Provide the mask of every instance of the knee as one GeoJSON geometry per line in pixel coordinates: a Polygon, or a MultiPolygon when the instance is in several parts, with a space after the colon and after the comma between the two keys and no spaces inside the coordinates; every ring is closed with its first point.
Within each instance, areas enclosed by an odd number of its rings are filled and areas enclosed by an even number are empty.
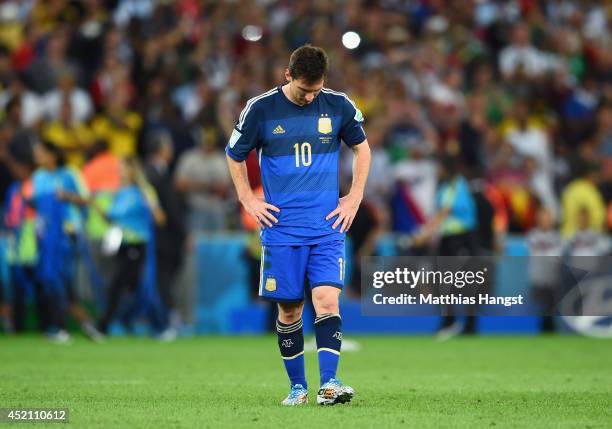
{"type": "Polygon", "coordinates": [[[321,296],[313,297],[313,304],[315,308],[317,315],[326,314],[339,314],[339,309],[338,296],[334,294],[325,294],[321,296]]]}
{"type": "Polygon", "coordinates": [[[337,302],[325,302],[318,306],[317,311],[316,310],[317,315],[326,314],[339,314],[339,306],[337,302]]]}
{"type": "Polygon", "coordinates": [[[302,306],[293,306],[279,305],[279,319],[281,323],[287,324],[291,324],[296,322],[301,319],[302,315],[302,306]]]}

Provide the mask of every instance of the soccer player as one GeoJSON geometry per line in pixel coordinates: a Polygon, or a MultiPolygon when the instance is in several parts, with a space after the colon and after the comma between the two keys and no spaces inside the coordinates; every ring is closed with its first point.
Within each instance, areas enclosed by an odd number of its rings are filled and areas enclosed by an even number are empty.
{"type": "Polygon", "coordinates": [[[65,318],[67,310],[78,321],[84,334],[96,342],[101,342],[104,338],[95,327],[91,318],[80,301],[76,288],[76,270],[79,254],[78,242],[82,227],[82,214],[78,207],[64,197],[68,193],[83,196],[87,195],[87,191],[81,182],[78,171],[66,166],[63,151],[46,140],[34,146],[34,156],[38,167],[32,176],[32,184],[29,190],[30,194],[25,196],[29,205],[36,211],[36,245],[37,251],[36,276],[46,289],[46,300],[49,306],[49,340],[58,343],[68,343],[71,339],[65,328],[66,323],[65,318]]]}
{"type": "Polygon", "coordinates": [[[278,303],[279,313],[277,324],[278,345],[291,385],[291,390],[282,405],[299,405],[307,402],[307,385],[305,377],[302,320],[305,280],[309,283],[316,315],[315,328],[320,374],[317,403],[329,405],[349,402],[354,394],[353,389],[343,385],[336,377],[342,339],[341,320],[338,301],[344,283],[345,263],[344,241],[362,199],[370,163],[370,150],[362,126],[363,116],[352,101],[344,94],[323,87],[329,62],[324,50],[306,44],[293,52],[285,73],[286,83],[249,100],[240,115],[226,148],[228,164],[240,202],[262,228],[262,250],[259,296],[278,303]],[[351,148],[354,156],[352,185],[349,194],[339,199],[339,155],[341,140],[351,148]],[[258,150],[265,199],[256,197],[249,185],[245,160],[252,149],[258,150]]]}

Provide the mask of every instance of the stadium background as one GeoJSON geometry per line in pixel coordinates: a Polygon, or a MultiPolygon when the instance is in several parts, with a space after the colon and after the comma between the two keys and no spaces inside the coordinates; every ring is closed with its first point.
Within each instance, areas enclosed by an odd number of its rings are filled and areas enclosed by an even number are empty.
{"type": "MultiPolygon", "coordinates": [[[[612,87],[611,10],[604,2],[548,1],[225,1],[54,1],[6,1],[0,7],[1,196],[5,198],[11,184],[32,159],[32,144],[43,138],[65,151],[69,166],[81,172],[93,195],[118,181],[111,163],[100,178],[90,160],[99,142],[106,142],[112,157],[139,156],[146,168],[160,171],[159,180],[174,196],[162,198],[171,218],[167,230],[157,239],[158,255],[171,255],[180,270],[172,280],[173,320],[182,333],[215,333],[264,332],[267,308],[254,300],[253,267],[259,259],[248,219],[241,217],[222,150],[245,100],[281,83],[289,52],[306,42],[325,47],[332,63],[326,86],[346,92],[362,110],[374,158],[363,204],[350,235],[350,254],[397,254],[397,239],[416,230],[433,215],[439,159],[450,155],[491,210],[475,230],[484,251],[494,254],[527,255],[524,237],[535,226],[537,207],[543,204],[555,214],[563,237],[570,240],[577,230],[578,210],[587,208],[592,229],[606,237],[612,222],[612,87]]],[[[363,320],[359,315],[357,273],[351,268],[344,307],[349,331],[433,331],[435,320],[363,320]]],[[[83,266],[77,286],[82,299],[97,307],[103,292],[83,266]]],[[[501,322],[483,321],[482,330],[535,331],[536,321],[512,319],[501,322]]],[[[499,280],[514,292],[527,290],[527,279],[507,276],[499,280]]],[[[254,153],[248,162],[252,187],[260,185],[254,153]]],[[[11,297],[10,270],[4,257],[4,297],[11,297]]],[[[343,183],[350,177],[350,162],[341,162],[343,183]]],[[[95,242],[102,232],[83,230],[95,242]]]]}
{"type": "MultiPolygon", "coordinates": [[[[23,335],[0,335],[0,407],[66,407],[75,427],[269,427],[280,423],[364,427],[610,427],[612,404],[611,342],[572,335],[539,336],[538,318],[481,318],[478,335],[438,343],[428,336],[383,334],[434,333],[439,318],[362,318],[354,263],[359,255],[404,253],[406,238],[433,215],[439,162],[451,155],[485,210],[476,232],[482,253],[525,256],[539,205],[550,209],[565,240],[575,239],[580,216],[587,212],[592,236],[605,241],[612,225],[612,10],[606,1],[550,0],[209,1],[101,0],[6,0],[0,3],[0,198],[6,199],[16,178],[28,177],[34,143],[43,139],[68,152],[68,162],[93,192],[107,203],[117,185],[116,157],[138,155],[159,188],[174,228],[157,234],[157,259],[181,270],[169,272],[173,307],[170,319],[180,338],[169,344],[141,313],[131,335],[115,335],[99,345],[82,338],[72,320],[69,346],[53,344],[37,332],[36,317],[61,303],[47,302],[37,312],[33,290],[14,281],[9,253],[1,252],[3,328],[13,328],[14,296],[25,292],[28,304],[23,335]],[[266,306],[256,301],[252,267],[259,268],[255,235],[238,208],[222,150],[245,100],[279,84],[291,50],[307,42],[324,47],[332,60],[327,87],[346,92],[363,111],[373,162],[363,207],[350,235],[351,279],[341,304],[348,339],[361,349],[343,354],[339,375],[358,391],[350,407],[285,409],[277,405],[288,388],[272,335],[226,335],[263,333],[269,325],[266,306]],[[109,146],[110,153],[100,152],[100,141],[109,146]],[[92,167],[91,153],[103,154],[92,167]]],[[[88,258],[81,258],[77,290],[90,316],[98,317],[104,303],[104,278],[114,267],[99,254],[100,226],[87,220],[88,258]],[[90,274],[94,265],[102,282],[90,274]]],[[[528,288],[527,270],[501,271],[499,286],[515,294],[528,288]]],[[[9,251],[15,225],[5,205],[1,248],[9,251]]],[[[314,351],[306,349],[307,379],[318,377],[314,351]]],[[[249,159],[252,184],[257,186],[256,159],[249,159]]],[[[342,179],[349,177],[347,156],[342,164],[342,179]]],[[[110,332],[126,333],[119,323],[110,332]]],[[[149,276],[147,292],[156,291],[149,276]]],[[[152,298],[145,292],[138,304],[152,298]]]]}

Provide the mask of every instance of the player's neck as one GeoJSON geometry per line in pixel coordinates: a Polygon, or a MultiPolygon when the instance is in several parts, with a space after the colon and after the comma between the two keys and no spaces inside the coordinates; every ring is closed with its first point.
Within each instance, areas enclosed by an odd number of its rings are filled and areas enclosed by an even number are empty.
{"type": "Polygon", "coordinates": [[[291,102],[296,105],[302,107],[292,95],[289,87],[290,85],[291,84],[287,83],[281,87],[281,89],[286,98],[291,102]]]}

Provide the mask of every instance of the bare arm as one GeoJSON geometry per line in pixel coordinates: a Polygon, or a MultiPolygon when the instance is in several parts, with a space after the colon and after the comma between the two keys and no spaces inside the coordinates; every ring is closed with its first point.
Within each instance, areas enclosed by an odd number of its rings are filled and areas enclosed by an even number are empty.
{"type": "Polygon", "coordinates": [[[270,211],[280,212],[280,209],[266,202],[262,199],[257,197],[253,192],[248,181],[246,162],[238,162],[226,155],[228,165],[232,180],[236,189],[239,200],[246,210],[257,222],[260,227],[264,224],[269,227],[272,227],[272,223],[278,223],[277,219],[270,211]]]}
{"type": "Polygon", "coordinates": [[[164,210],[160,207],[158,203],[149,199],[149,198],[145,196],[145,200],[148,207],[155,223],[158,226],[163,226],[167,223],[167,218],[164,210]]]}
{"type": "Polygon", "coordinates": [[[414,238],[415,244],[419,245],[423,245],[429,241],[438,233],[440,228],[442,224],[450,214],[450,209],[446,208],[443,208],[425,223],[421,228],[415,235],[414,238]]]}
{"type": "Polygon", "coordinates": [[[359,196],[359,201],[362,199],[369,171],[371,159],[371,151],[367,139],[364,142],[352,148],[354,154],[353,165],[353,179],[349,195],[359,196]]]}
{"type": "Polygon", "coordinates": [[[353,163],[353,176],[351,188],[348,194],[340,199],[337,208],[326,216],[326,221],[337,215],[337,218],[332,226],[334,229],[341,224],[340,232],[348,231],[355,217],[357,211],[362,200],[371,162],[371,153],[367,138],[365,141],[352,147],[354,156],[353,163]]]}

